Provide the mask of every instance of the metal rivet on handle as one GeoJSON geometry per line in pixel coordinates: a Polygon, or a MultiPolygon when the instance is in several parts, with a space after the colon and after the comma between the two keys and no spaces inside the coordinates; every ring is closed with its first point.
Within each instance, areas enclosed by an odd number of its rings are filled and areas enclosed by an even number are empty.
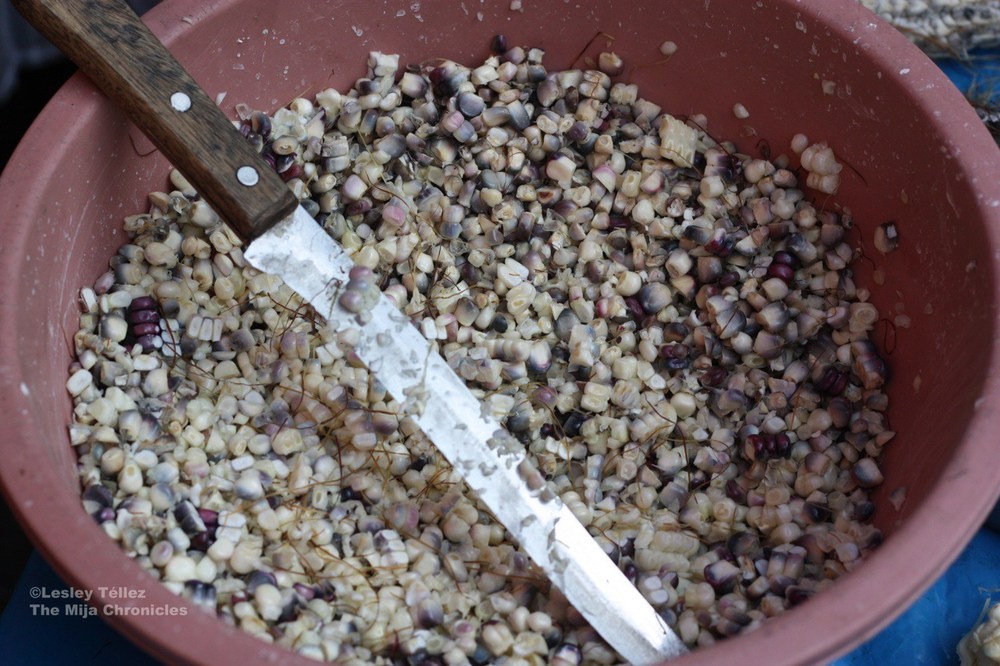
{"type": "Polygon", "coordinates": [[[191,108],[191,100],[189,96],[182,92],[175,92],[171,95],[170,100],[171,106],[176,110],[180,112],[185,112],[191,108]]]}
{"type": "Polygon", "coordinates": [[[251,187],[255,185],[259,182],[259,175],[256,169],[251,166],[242,166],[237,169],[236,175],[239,182],[247,187],[251,187]]]}

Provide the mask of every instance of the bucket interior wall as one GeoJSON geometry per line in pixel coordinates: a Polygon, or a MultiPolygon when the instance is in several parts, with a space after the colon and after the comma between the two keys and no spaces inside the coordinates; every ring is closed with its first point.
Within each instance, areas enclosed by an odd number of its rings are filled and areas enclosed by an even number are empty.
{"type": "MultiPolygon", "coordinates": [[[[948,121],[905,99],[904,82],[911,66],[903,60],[888,72],[865,45],[890,28],[873,22],[855,47],[818,25],[824,8],[775,3],[698,3],[684,1],[637,3],[524,2],[524,12],[510,12],[507,3],[409,2],[319,3],[291,0],[280,3],[229,0],[207,4],[181,20],[165,9],[147,15],[150,24],[211,96],[224,95],[220,106],[232,117],[237,102],[267,111],[330,86],[344,91],[363,75],[369,50],[399,53],[403,64],[438,56],[473,64],[488,55],[492,35],[505,33],[509,43],[544,48],[547,68],[586,67],[603,50],[614,50],[626,60],[625,79],[638,84],[641,94],[674,115],[707,114],[712,135],[733,140],[751,155],[784,154],[794,133],[831,144],[845,166],[837,198],[809,193],[816,204],[831,210],[850,209],[856,224],[851,237],[866,255],[857,264],[857,282],[869,289],[884,318],[874,335],[892,370],[890,422],[897,435],[882,458],[886,482],[876,493],[879,508],[874,521],[890,537],[931,492],[972,418],[985,377],[994,335],[994,278],[985,228],[961,222],[976,215],[976,178],[930,130],[948,121]],[[874,227],[895,220],[901,239],[899,250],[882,257],[872,245],[874,227]],[[906,488],[906,500],[898,511],[885,499],[895,488],[906,488]],[[676,54],[665,59],[658,47],[667,39],[677,44],[676,54]],[[749,119],[737,120],[731,109],[738,102],[750,111],[749,119]],[[908,329],[890,324],[897,313],[911,318],[908,329]],[[873,280],[874,264],[885,274],[883,286],[873,280]]],[[[166,164],[149,142],[107,103],[83,104],[100,96],[78,75],[60,94],[82,107],[70,125],[57,127],[47,120],[66,110],[49,105],[25,143],[58,133],[47,158],[31,160],[37,171],[19,176],[44,193],[17,210],[18,224],[33,224],[34,235],[12,239],[25,258],[18,276],[17,362],[38,438],[21,444],[44,452],[38,463],[54,466],[64,487],[51,490],[79,503],[74,453],[65,434],[72,408],[64,387],[78,315],[77,292],[107,269],[107,260],[124,240],[121,218],[147,209],[146,193],[167,188],[166,164]]],[[[29,147],[22,146],[11,165],[27,164],[29,147]]],[[[859,7],[858,31],[866,29],[868,15],[859,7]]]]}

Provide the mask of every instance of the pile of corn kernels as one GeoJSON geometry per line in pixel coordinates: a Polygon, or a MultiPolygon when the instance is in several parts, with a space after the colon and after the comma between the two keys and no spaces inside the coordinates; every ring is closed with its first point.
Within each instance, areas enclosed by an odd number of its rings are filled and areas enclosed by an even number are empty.
{"type": "MultiPolygon", "coordinates": [[[[885,364],[869,337],[880,316],[852,277],[851,217],[815,207],[807,191],[836,192],[840,168],[830,147],[796,136],[791,157],[753,158],[707,135],[705,118],[675,118],[616,78],[623,66],[615,54],[602,54],[595,69],[548,71],[538,49],[510,48],[498,37],[495,54],[473,69],[441,59],[399,71],[397,56],[371,53],[368,74],[346,95],[330,88],[269,115],[240,106],[237,124],[310,212],[377,281],[526,450],[547,481],[632,582],[691,647],[751,630],[828,586],[880,542],[867,492],[883,480],[875,458],[893,434],[886,421],[885,364]]],[[[71,438],[78,451],[85,506],[108,535],[163,584],[251,634],[308,656],[347,663],[613,663],[621,660],[547,582],[422,434],[353,355],[347,337],[335,335],[279,278],[253,270],[243,259],[240,242],[178,172],[172,173],[172,192],[152,192],[150,211],[124,220],[131,239],[111,260],[111,270],[82,292],[83,311],[68,388],[76,403],[71,438]]]]}

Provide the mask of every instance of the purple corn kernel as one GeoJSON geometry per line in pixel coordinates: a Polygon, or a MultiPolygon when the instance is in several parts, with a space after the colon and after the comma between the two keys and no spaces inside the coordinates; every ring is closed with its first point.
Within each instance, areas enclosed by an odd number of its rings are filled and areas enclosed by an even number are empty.
{"type": "Polygon", "coordinates": [[[780,433],[776,435],[774,440],[775,444],[775,455],[783,458],[788,456],[791,450],[791,442],[789,436],[785,433],[780,433]]]}
{"type": "Polygon", "coordinates": [[[270,152],[269,146],[265,146],[261,152],[261,156],[271,169],[277,171],[277,161],[276,156],[271,150],[270,152]]]}
{"type": "Polygon", "coordinates": [[[334,587],[327,580],[314,587],[314,597],[328,602],[334,601],[336,598],[336,593],[334,587]]]}
{"type": "Polygon", "coordinates": [[[295,583],[293,587],[298,596],[305,601],[309,601],[316,597],[316,592],[315,588],[299,583],[295,583]]]}
{"type": "Polygon", "coordinates": [[[723,288],[734,286],[739,280],[739,274],[735,271],[726,271],[718,278],[718,285],[723,288]]]}
{"type": "Polygon", "coordinates": [[[847,374],[839,370],[835,366],[831,365],[824,368],[818,380],[814,382],[815,387],[822,393],[831,396],[838,396],[843,393],[847,386],[848,380],[847,374]]]}
{"type": "Polygon", "coordinates": [[[507,108],[510,115],[510,124],[519,131],[522,131],[530,125],[531,120],[526,110],[520,101],[515,101],[508,104],[507,108]]]}
{"type": "Polygon", "coordinates": [[[828,507],[810,502],[805,502],[803,506],[803,514],[807,521],[813,524],[818,524],[830,521],[832,514],[828,507]]]}
{"type": "Polygon", "coordinates": [[[706,256],[697,258],[696,274],[699,282],[703,283],[712,283],[718,281],[724,271],[722,262],[720,258],[716,256],[706,256]]]}
{"type": "Polygon", "coordinates": [[[213,510],[201,508],[198,511],[199,516],[205,524],[206,528],[210,530],[218,527],[218,512],[213,510]]]}
{"type": "Polygon", "coordinates": [[[190,537],[190,549],[201,552],[206,552],[216,539],[212,533],[213,532],[205,531],[196,534],[190,537]]]}
{"type": "Polygon", "coordinates": [[[624,300],[631,316],[638,321],[641,321],[645,316],[645,312],[639,300],[633,296],[624,300]]]}
{"type": "Polygon", "coordinates": [[[828,248],[836,247],[843,240],[845,232],[844,228],[838,225],[825,224],[821,226],[820,237],[821,244],[828,248]]]}
{"type": "Polygon", "coordinates": [[[352,202],[346,207],[346,212],[348,216],[352,216],[361,215],[368,212],[372,207],[372,203],[367,199],[360,199],[360,200],[352,202]]]}
{"type": "Polygon", "coordinates": [[[746,626],[752,621],[749,615],[739,606],[735,604],[726,604],[727,599],[722,599],[719,603],[720,613],[722,617],[741,626],[746,626]]]}
{"type": "Polygon", "coordinates": [[[575,142],[583,141],[589,134],[589,128],[583,122],[577,121],[569,129],[566,134],[566,138],[570,141],[575,142]]]}
{"type": "Polygon", "coordinates": [[[690,352],[689,346],[680,343],[663,344],[660,348],[660,354],[663,359],[680,359],[687,358],[690,352]]]}
{"type": "Polygon", "coordinates": [[[767,277],[774,277],[780,279],[789,284],[793,282],[795,270],[788,264],[773,262],[768,266],[767,273],[767,277]]]}
{"type": "Polygon", "coordinates": [[[474,93],[468,92],[462,92],[457,99],[457,107],[461,113],[466,118],[473,118],[480,115],[485,108],[485,104],[482,98],[474,93]]]}
{"type": "Polygon", "coordinates": [[[719,387],[724,383],[729,374],[725,368],[714,366],[704,371],[699,378],[700,383],[704,386],[709,387],[719,387]]]}
{"type": "Polygon", "coordinates": [[[743,452],[746,458],[752,461],[765,461],[771,457],[775,447],[775,440],[773,435],[762,433],[749,435],[745,438],[744,443],[743,452]]]}
{"type": "Polygon", "coordinates": [[[783,575],[776,575],[769,578],[770,590],[773,594],[780,596],[784,596],[786,590],[796,582],[790,577],[783,575]]]}
{"type": "Polygon", "coordinates": [[[713,284],[702,284],[695,296],[695,301],[697,306],[702,309],[706,309],[708,300],[714,296],[718,295],[721,291],[719,287],[713,284]]]}
{"type": "Polygon", "coordinates": [[[854,357],[853,369],[855,373],[861,380],[864,388],[868,390],[879,388],[885,383],[888,373],[888,368],[885,362],[877,353],[873,345],[868,341],[857,341],[852,343],[851,350],[854,357]]]}
{"type": "Polygon", "coordinates": [[[778,450],[776,436],[771,434],[764,435],[760,435],[765,445],[765,454],[764,459],[769,459],[777,456],[777,452],[778,450]]]}
{"type": "Polygon", "coordinates": [[[752,556],[757,555],[760,549],[759,539],[753,534],[749,532],[736,532],[729,537],[726,543],[727,549],[737,558],[745,555],[752,556]]]}
{"type": "Polygon", "coordinates": [[[266,137],[270,136],[272,129],[272,124],[270,118],[267,114],[260,111],[255,111],[251,116],[250,123],[250,127],[252,131],[266,137]]]}
{"type": "Polygon", "coordinates": [[[854,508],[854,516],[857,521],[865,521],[871,518],[875,509],[875,504],[865,501],[857,504],[854,508]]]}
{"type": "Polygon", "coordinates": [[[137,338],[136,341],[142,348],[144,352],[148,353],[162,346],[162,338],[158,335],[142,335],[137,338]]]}
{"type": "Polygon", "coordinates": [[[174,508],[173,513],[175,519],[184,532],[190,535],[198,533],[205,532],[207,528],[199,512],[190,501],[184,500],[174,508]]]}
{"type": "Polygon", "coordinates": [[[126,317],[130,327],[129,336],[142,346],[144,352],[149,352],[163,345],[160,336],[161,331],[159,326],[160,316],[159,306],[156,300],[148,296],[142,296],[135,299],[130,303],[126,317]]]}
{"type": "Polygon", "coordinates": [[[455,86],[452,85],[450,78],[453,68],[449,66],[440,66],[430,70],[428,74],[428,78],[434,88],[437,95],[443,97],[450,97],[455,91],[455,86]]]}
{"type": "Polygon", "coordinates": [[[289,154],[287,155],[275,155],[275,170],[280,174],[282,174],[295,164],[295,154],[289,154]]]}
{"type": "Polygon", "coordinates": [[[797,580],[801,578],[803,573],[805,561],[805,554],[804,549],[800,549],[796,548],[789,551],[784,568],[783,574],[797,580]]]}
{"type": "Polygon", "coordinates": [[[733,238],[720,231],[708,242],[704,246],[707,251],[719,257],[728,257],[732,252],[734,245],[733,238]]]}
{"type": "Polygon", "coordinates": [[[707,487],[711,480],[710,476],[705,471],[699,470],[690,476],[688,483],[688,487],[691,491],[707,487]]]}
{"type": "Polygon", "coordinates": [[[629,581],[634,584],[638,575],[638,569],[631,559],[624,556],[620,561],[619,565],[622,572],[629,581]]]}
{"type": "MultiPolygon", "coordinates": [[[[611,310],[612,300],[608,298],[600,298],[595,305],[596,314],[600,319],[605,319],[608,317],[611,310]]],[[[588,268],[588,274],[590,271],[589,266],[588,268]]]]}
{"type": "Polygon", "coordinates": [[[690,240],[699,245],[704,246],[713,240],[713,230],[704,226],[692,224],[683,229],[683,238],[690,240]]]}
{"type": "Polygon", "coordinates": [[[357,266],[352,267],[349,273],[349,278],[352,280],[361,280],[370,281],[373,279],[374,275],[373,271],[368,266],[355,265],[357,266]]]}
{"type": "Polygon", "coordinates": [[[555,406],[558,396],[556,392],[551,388],[547,386],[543,386],[536,389],[531,395],[531,400],[551,407],[555,406]]]}
{"type": "Polygon", "coordinates": [[[747,598],[753,600],[759,599],[770,591],[770,583],[765,576],[760,576],[753,581],[746,589],[745,593],[747,598]]]}
{"type": "Polygon", "coordinates": [[[379,86],[375,81],[366,78],[364,79],[360,79],[356,82],[355,86],[360,95],[366,95],[378,92],[379,86]]]}
{"type": "Polygon", "coordinates": [[[296,163],[293,163],[286,169],[280,172],[280,174],[283,180],[288,181],[297,178],[302,178],[304,175],[304,170],[302,166],[296,163]]]}
{"type": "Polygon", "coordinates": [[[672,358],[664,360],[664,368],[668,371],[677,371],[684,370],[690,367],[690,360],[686,358],[672,358]]]}
{"type": "Polygon", "coordinates": [[[463,115],[461,111],[454,111],[443,116],[439,124],[439,128],[449,133],[456,132],[464,121],[463,115]]]}
{"type": "Polygon", "coordinates": [[[149,296],[142,296],[133,299],[130,304],[128,309],[131,312],[143,310],[158,310],[158,304],[156,300],[149,296]]]}
{"type": "Polygon", "coordinates": [[[786,247],[798,260],[807,261],[815,257],[815,248],[805,238],[801,233],[791,233],[786,240],[786,247]]]}
{"type": "Polygon", "coordinates": [[[611,215],[609,218],[609,228],[614,229],[621,229],[629,227],[629,221],[627,217],[620,215],[611,215]]]}
{"type": "MultiPolygon", "coordinates": [[[[443,622],[444,618],[443,610],[440,601],[433,598],[429,598],[419,603],[416,608],[417,612],[417,624],[422,628],[429,628],[438,626],[443,622]]],[[[425,660],[419,663],[425,664],[430,663],[425,660]]]]}
{"type": "MultiPolygon", "coordinates": [[[[763,507],[766,503],[763,493],[756,489],[752,489],[747,492],[747,498],[746,505],[751,508],[755,506],[763,507]]],[[[755,465],[759,465],[762,463],[758,463],[755,465]]]]}
{"type": "MultiPolygon", "coordinates": [[[[731,479],[726,482],[725,489],[727,497],[738,503],[745,503],[747,494],[745,489],[738,484],[735,479],[731,479]]],[[[731,545],[729,547],[731,551],[738,555],[731,545]]]]}
{"type": "Polygon", "coordinates": [[[825,560],[825,554],[816,535],[807,533],[798,538],[794,543],[795,545],[805,549],[805,560],[811,564],[817,564],[822,565],[825,560]]]}
{"type": "Polygon", "coordinates": [[[743,627],[737,623],[725,618],[721,618],[715,622],[712,628],[714,632],[724,637],[734,636],[740,632],[743,627]]]}
{"type": "Polygon", "coordinates": [[[250,131],[245,137],[247,141],[255,152],[260,153],[264,146],[265,139],[259,134],[250,131]]]}
{"type": "Polygon", "coordinates": [[[145,323],[141,324],[133,325],[132,334],[140,339],[145,336],[158,336],[160,332],[159,324],[155,323],[145,323]]]}
{"type": "Polygon", "coordinates": [[[284,623],[293,622],[299,615],[301,610],[305,605],[301,600],[293,596],[292,598],[282,609],[281,613],[277,619],[277,623],[281,624],[284,623]]]}
{"type": "Polygon", "coordinates": [[[564,643],[555,650],[552,656],[553,663],[557,662],[564,664],[577,665],[582,662],[582,654],[579,647],[571,643],[564,643]]]}
{"type": "Polygon", "coordinates": [[[811,473],[821,475],[825,475],[832,465],[832,458],[821,452],[812,451],[806,455],[803,460],[806,470],[811,473]]]}
{"type": "Polygon", "coordinates": [[[102,508],[107,508],[112,506],[113,502],[113,498],[109,489],[101,483],[96,483],[87,487],[82,496],[83,500],[94,502],[102,508]]]}
{"type": "Polygon", "coordinates": [[[562,425],[564,434],[568,437],[575,437],[579,435],[583,425],[587,420],[585,416],[578,412],[571,412],[562,425]]]}
{"type": "Polygon", "coordinates": [[[787,587],[784,594],[786,599],[791,606],[796,606],[809,599],[814,593],[814,591],[801,586],[792,585],[787,587]]]}
{"type": "Polygon", "coordinates": [[[684,340],[690,332],[690,331],[686,325],[680,322],[670,322],[664,326],[663,333],[664,340],[667,342],[680,342],[684,340]]]}
{"type": "Polygon", "coordinates": [[[160,319],[160,315],[158,311],[155,307],[152,309],[134,309],[130,307],[129,311],[126,316],[127,321],[131,324],[158,323],[160,319]]]}
{"type": "Polygon", "coordinates": [[[352,487],[348,486],[343,488],[340,493],[340,498],[342,502],[352,501],[357,500],[362,500],[363,498],[361,494],[352,487]]]}
{"type": "Polygon", "coordinates": [[[785,251],[778,251],[773,256],[773,262],[779,264],[790,266],[794,269],[798,263],[796,257],[785,251]]]}
{"type": "Polygon", "coordinates": [[[775,221],[767,224],[769,238],[774,241],[782,241],[786,239],[791,232],[791,228],[794,228],[794,223],[790,222],[779,222],[775,221]]]}
{"type": "Polygon", "coordinates": [[[270,572],[259,570],[251,572],[246,580],[246,593],[250,595],[254,594],[256,590],[260,585],[267,584],[277,587],[277,582],[275,576],[270,572]]]}
{"type": "Polygon", "coordinates": [[[553,213],[565,218],[579,210],[579,207],[572,200],[564,199],[558,202],[550,208],[553,213]]]}
{"type": "Polygon", "coordinates": [[[713,588],[719,594],[725,594],[733,590],[738,582],[739,568],[726,560],[720,560],[706,566],[704,570],[704,578],[713,588]]]}
{"type": "Polygon", "coordinates": [[[676,572],[672,571],[667,571],[660,574],[661,579],[664,586],[668,585],[676,589],[679,582],[679,576],[676,572]]]}
{"type": "Polygon", "coordinates": [[[208,605],[214,608],[216,599],[216,591],[214,586],[196,579],[187,580],[184,587],[186,595],[195,603],[201,605],[201,604],[208,605]]]}
{"type": "Polygon", "coordinates": [[[605,541],[600,543],[601,549],[608,558],[610,560],[616,564],[621,560],[622,552],[616,543],[612,541],[605,541]]]}
{"type": "Polygon", "coordinates": [[[469,284],[474,285],[479,282],[481,275],[481,271],[475,266],[467,261],[458,268],[463,279],[469,284]]]}
{"type": "Polygon", "coordinates": [[[772,579],[778,576],[785,575],[785,566],[788,555],[786,551],[773,551],[767,563],[767,566],[765,574],[772,579]]]}

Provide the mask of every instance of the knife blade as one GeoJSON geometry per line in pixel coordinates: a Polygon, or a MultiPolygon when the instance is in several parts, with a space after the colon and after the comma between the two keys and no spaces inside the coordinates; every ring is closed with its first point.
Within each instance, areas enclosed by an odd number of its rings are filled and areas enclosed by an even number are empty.
{"type": "Polygon", "coordinates": [[[602,637],[632,664],[651,664],[685,653],[682,642],[598,545],[526,457],[524,447],[501,427],[423,336],[383,293],[366,312],[349,311],[339,305],[354,261],[299,204],[292,193],[122,0],[13,0],[19,11],[66,54],[129,115],[249,246],[243,255],[253,268],[279,276],[338,331],[352,337],[356,354],[461,475],[472,491],[517,540],[539,568],[602,637]]]}
{"type": "Polygon", "coordinates": [[[652,664],[684,653],[679,639],[600,547],[563,502],[547,486],[542,476],[526,457],[524,447],[501,427],[393,301],[382,295],[370,311],[359,315],[345,310],[337,304],[353,264],[346,252],[300,207],[253,242],[243,255],[254,267],[279,276],[338,331],[356,333],[355,353],[418,425],[491,512],[508,529],[539,568],[585,618],[624,658],[635,664],[652,664]]]}

